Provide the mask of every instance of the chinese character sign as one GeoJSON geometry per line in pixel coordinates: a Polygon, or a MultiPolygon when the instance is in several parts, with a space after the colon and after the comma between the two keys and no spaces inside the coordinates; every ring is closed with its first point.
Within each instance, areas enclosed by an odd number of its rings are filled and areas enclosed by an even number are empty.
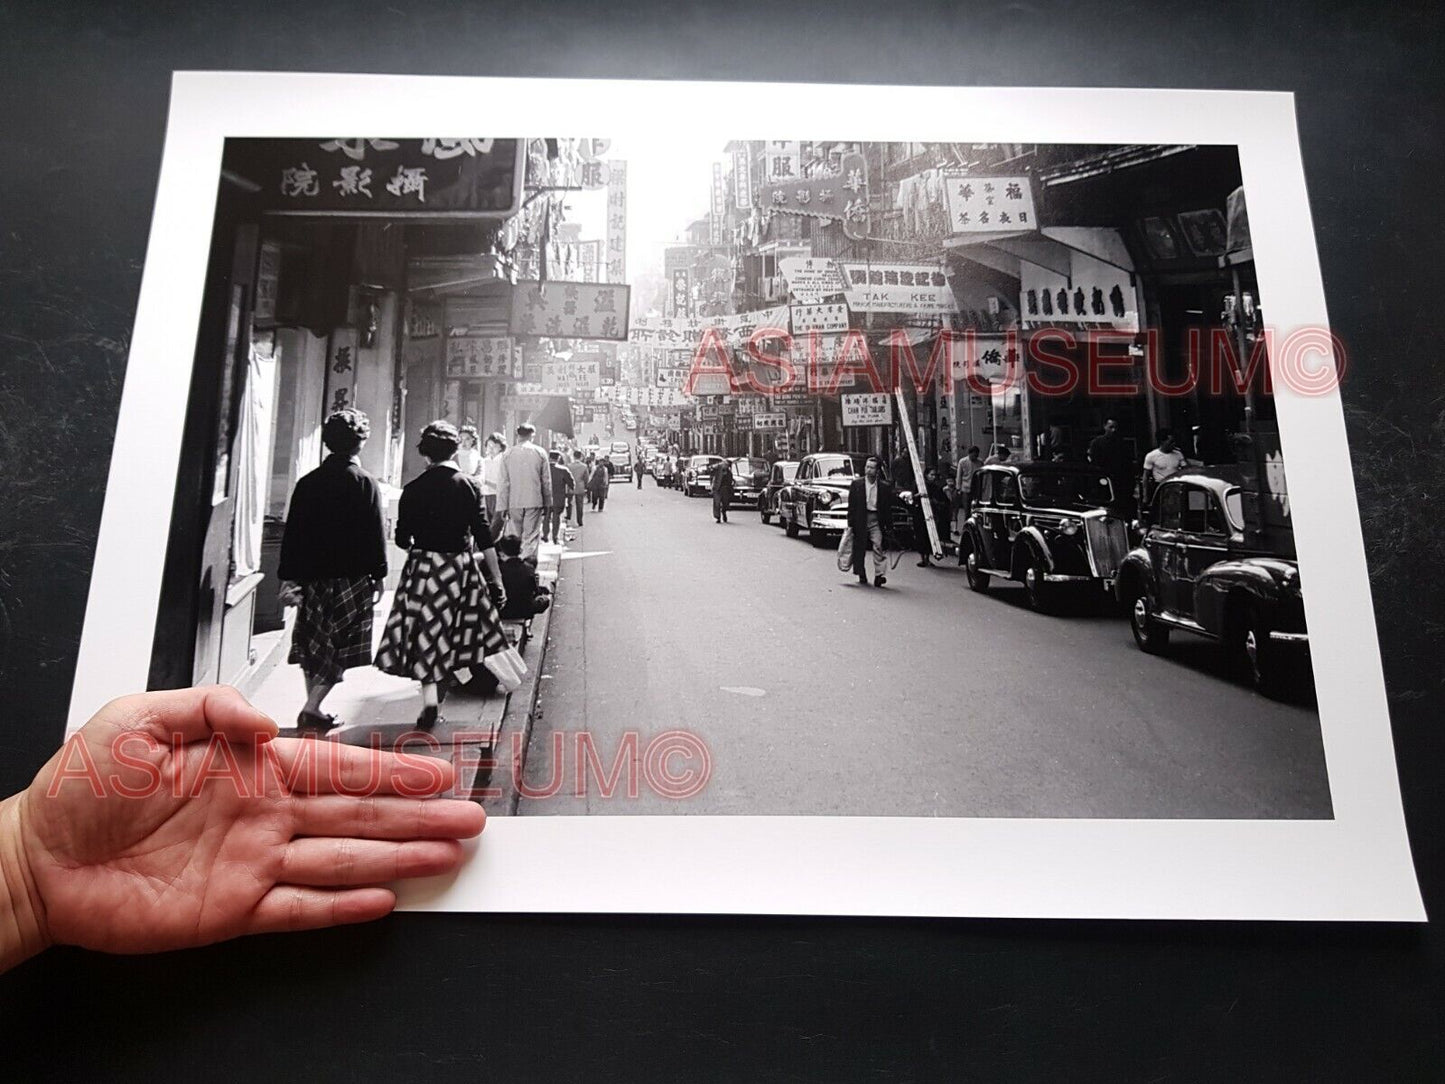
{"type": "Polygon", "coordinates": [[[692,316],[691,275],[689,268],[679,268],[673,272],[671,283],[671,310],[675,316],[692,316]]]}
{"type": "Polygon", "coordinates": [[[1004,232],[1032,231],[1038,229],[1029,177],[966,176],[945,178],[945,201],[949,217],[951,233],[1004,232]]]}
{"type": "Polygon", "coordinates": [[[846,303],[828,303],[826,304],[795,304],[790,307],[793,334],[797,334],[812,330],[823,332],[845,331],[849,326],[849,313],[846,303]]]}
{"type": "Polygon", "coordinates": [[[355,406],[356,367],[358,343],[358,333],[356,329],[343,327],[332,332],[329,340],[326,379],[326,413],[355,406]]]}
{"type": "Polygon", "coordinates": [[[833,260],[824,258],[800,257],[784,257],[779,262],[779,269],[796,301],[807,304],[818,304],[825,297],[840,294],[845,288],[842,275],[833,260]]]}
{"type": "Polygon", "coordinates": [[[751,210],[753,201],[752,180],[750,154],[748,144],[744,143],[733,150],[733,174],[734,208],[743,211],[751,210]]]}
{"type": "Polygon", "coordinates": [[[520,351],[510,337],[449,337],[446,349],[446,374],[448,378],[489,378],[518,379],[522,374],[522,363],[520,351]]]}
{"type": "Polygon", "coordinates": [[[611,161],[607,195],[606,266],[606,282],[623,283],[626,279],[626,220],[627,212],[626,161],[611,161]]]}
{"type": "Polygon", "coordinates": [[[853,312],[889,312],[933,315],[956,312],[957,305],[953,291],[943,270],[936,265],[917,264],[841,263],[847,305],[853,312]]]}
{"type": "Polygon", "coordinates": [[[631,289],[627,285],[556,281],[543,284],[536,282],[518,282],[513,289],[509,330],[514,335],[622,341],[627,339],[631,289]]]}
{"type": "Polygon", "coordinates": [[[256,183],[263,210],[275,213],[357,216],[396,215],[499,218],[512,215],[519,209],[524,169],[524,141],[513,139],[228,139],[225,145],[224,168],[256,183]]]}
{"type": "Polygon", "coordinates": [[[723,181],[723,170],[721,162],[713,162],[712,168],[711,206],[709,226],[711,244],[718,245],[722,243],[724,223],[726,213],[725,192],[723,181]]]}
{"type": "Polygon", "coordinates": [[[841,396],[842,422],[845,427],[892,425],[891,396],[887,393],[861,393],[841,396]]]}
{"type": "Polygon", "coordinates": [[[765,145],[764,174],[766,183],[797,180],[802,177],[801,164],[801,145],[799,141],[767,141],[765,145]]]}

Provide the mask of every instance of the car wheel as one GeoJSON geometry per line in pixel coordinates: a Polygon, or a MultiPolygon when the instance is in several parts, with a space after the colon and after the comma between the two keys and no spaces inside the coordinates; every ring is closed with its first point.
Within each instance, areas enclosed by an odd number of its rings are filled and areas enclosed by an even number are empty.
{"type": "Polygon", "coordinates": [[[1037,556],[1030,555],[1025,566],[1023,581],[1031,609],[1037,612],[1046,613],[1051,609],[1054,600],[1052,587],[1046,582],[1044,566],[1037,556]]]}
{"type": "Polygon", "coordinates": [[[786,535],[790,538],[794,538],[798,537],[799,529],[797,521],[795,517],[784,517],[780,512],[780,518],[783,522],[786,535]]]}
{"type": "Polygon", "coordinates": [[[966,541],[962,543],[967,549],[964,563],[966,578],[970,589],[978,593],[985,593],[990,587],[990,576],[980,569],[977,552],[972,543],[966,541]]]}
{"type": "Polygon", "coordinates": [[[809,532],[809,541],[811,545],[817,548],[821,548],[825,546],[829,543],[829,538],[827,534],[819,529],[810,527],[809,532]]]}
{"type": "Polygon", "coordinates": [[[760,499],[758,507],[762,525],[768,525],[771,519],[771,515],[768,511],[765,502],[760,499]]]}
{"type": "Polygon", "coordinates": [[[1131,631],[1139,648],[1148,654],[1162,654],[1167,648],[1170,630],[1157,621],[1147,590],[1140,589],[1131,602],[1129,613],[1131,631]]]}
{"type": "Polygon", "coordinates": [[[1241,668],[1253,687],[1263,695],[1273,698],[1281,696],[1285,688],[1284,662],[1269,635],[1270,627],[1267,617],[1259,606],[1249,606],[1241,625],[1241,634],[1235,647],[1241,668]]]}

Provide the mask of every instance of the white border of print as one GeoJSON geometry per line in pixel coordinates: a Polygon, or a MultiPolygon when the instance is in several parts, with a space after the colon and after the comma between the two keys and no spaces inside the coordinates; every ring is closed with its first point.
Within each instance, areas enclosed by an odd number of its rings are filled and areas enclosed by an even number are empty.
{"type": "MultiPolygon", "coordinates": [[[[1339,395],[1305,398],[1280,392],[1277,407],[1290,467],[1291,498],[1306,599],[1334,820],[1325,821],[1190,821],[640,816],[494,818],[472,860],[452,879],[403,887],[403,907],[444,911],[682,912],[1212,919],[1424,920],[1405,833],[1357,509],[1345,431],[1339,395]]],[[[818,136],[861,140],[1236,144],[1248,194],[1260,289],[1275,328],[1328,326],[1291,94],[1108,89],[976,89],[239,73],[179,73],[175,77],[159,186],[70,711],[72,729],[110,697],[145,688],[167,539],[176,471],[224,137],[310,137],[334,132],[418,136],[475,130],[480,116],[497,136],[546,133],[642,136],[715,123],[720,138],[797,138],[797,123],[775,109],[780,100],[818,136]]]]}

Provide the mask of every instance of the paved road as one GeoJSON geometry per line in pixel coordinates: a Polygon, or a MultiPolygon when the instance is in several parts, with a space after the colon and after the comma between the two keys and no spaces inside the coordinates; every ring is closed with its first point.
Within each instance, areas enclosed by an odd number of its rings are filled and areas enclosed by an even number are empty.
{"type": "Polygon", "coordinates": [[[1182,636],[1167,659],[1146,656],[1134,646],[1125,620],[1077,609],[1067,616],[1035,615],[1012,584],[975,596],[955,566],[920,570],[906,553],[881,591],[837,572],[834,553],[761,524],[755,512],[734,511],[729,526],[713,523],[709,501],[659,489],[648,478],[644,489],[615,485],[604,513],[591,515],[565,557],[553,638],[523,777],[534,791],[560,790],[551,796],[520,801],[521,814],[643,813],[1198,818],[1328,818],[1331,812],[1317,716],[1312,707],[1270,702],[1221,674],[1211,645],[1182,636]],[[657,794],[641,771],[638,797],[600,797],[594,777],[577,796],[578,732],[588,731],[606,769],[632,730],[642,751],[658,733],[677,728],[696,734],[711,752],[711,778],[702,792],[683,801],[657,794]]]}

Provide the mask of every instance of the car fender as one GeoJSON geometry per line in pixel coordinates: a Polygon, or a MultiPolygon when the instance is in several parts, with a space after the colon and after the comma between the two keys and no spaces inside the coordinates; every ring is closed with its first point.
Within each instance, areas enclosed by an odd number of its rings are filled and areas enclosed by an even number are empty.
{"type": "Polygon", "coordinates": [[[1122,605],[1129,603],[1136,590],[1143,590],[1153,599],[1157,600],[1156,579],[1152,559],[1147,549],[1143,547],[1137,547],[1128,552],[1120,563],[1115,580],[1115,595],[1122,605]]]}
{"type": "Polygon", "coordinates": [[[969,544],[975,552],[979,554],[981,559],[987,552],[986,547],[984,546],[982,529],[976,517],[970,516],[963,524],[961,533],[967,537],[969,544]]]}
{"type": "Polygon", "coordinates": [[[1271,558],[1240,558],[1218,562],[1201,571],[1195,582],[1195,614],[1201,625],[1217,634],[1222,632],[1229,617],[1230,600],[1238,595],[1270,604],[1277,603],[1286,591],[1286,581],[1291,567],[1288,563],[1271,558]]]}
{"type": "Polygon", "coordinates": [[[1011,572],[1017,578],[1022,578],[1024,566],[1020,559],[1025,554],[1039,559],[1046,571],[1053,571],[1054,563],[1051,551],[1041,532],[1037,527],[1030,525],[1020,529],[1015,535],[1012,541],[1011,556],[1011,572]]]}

